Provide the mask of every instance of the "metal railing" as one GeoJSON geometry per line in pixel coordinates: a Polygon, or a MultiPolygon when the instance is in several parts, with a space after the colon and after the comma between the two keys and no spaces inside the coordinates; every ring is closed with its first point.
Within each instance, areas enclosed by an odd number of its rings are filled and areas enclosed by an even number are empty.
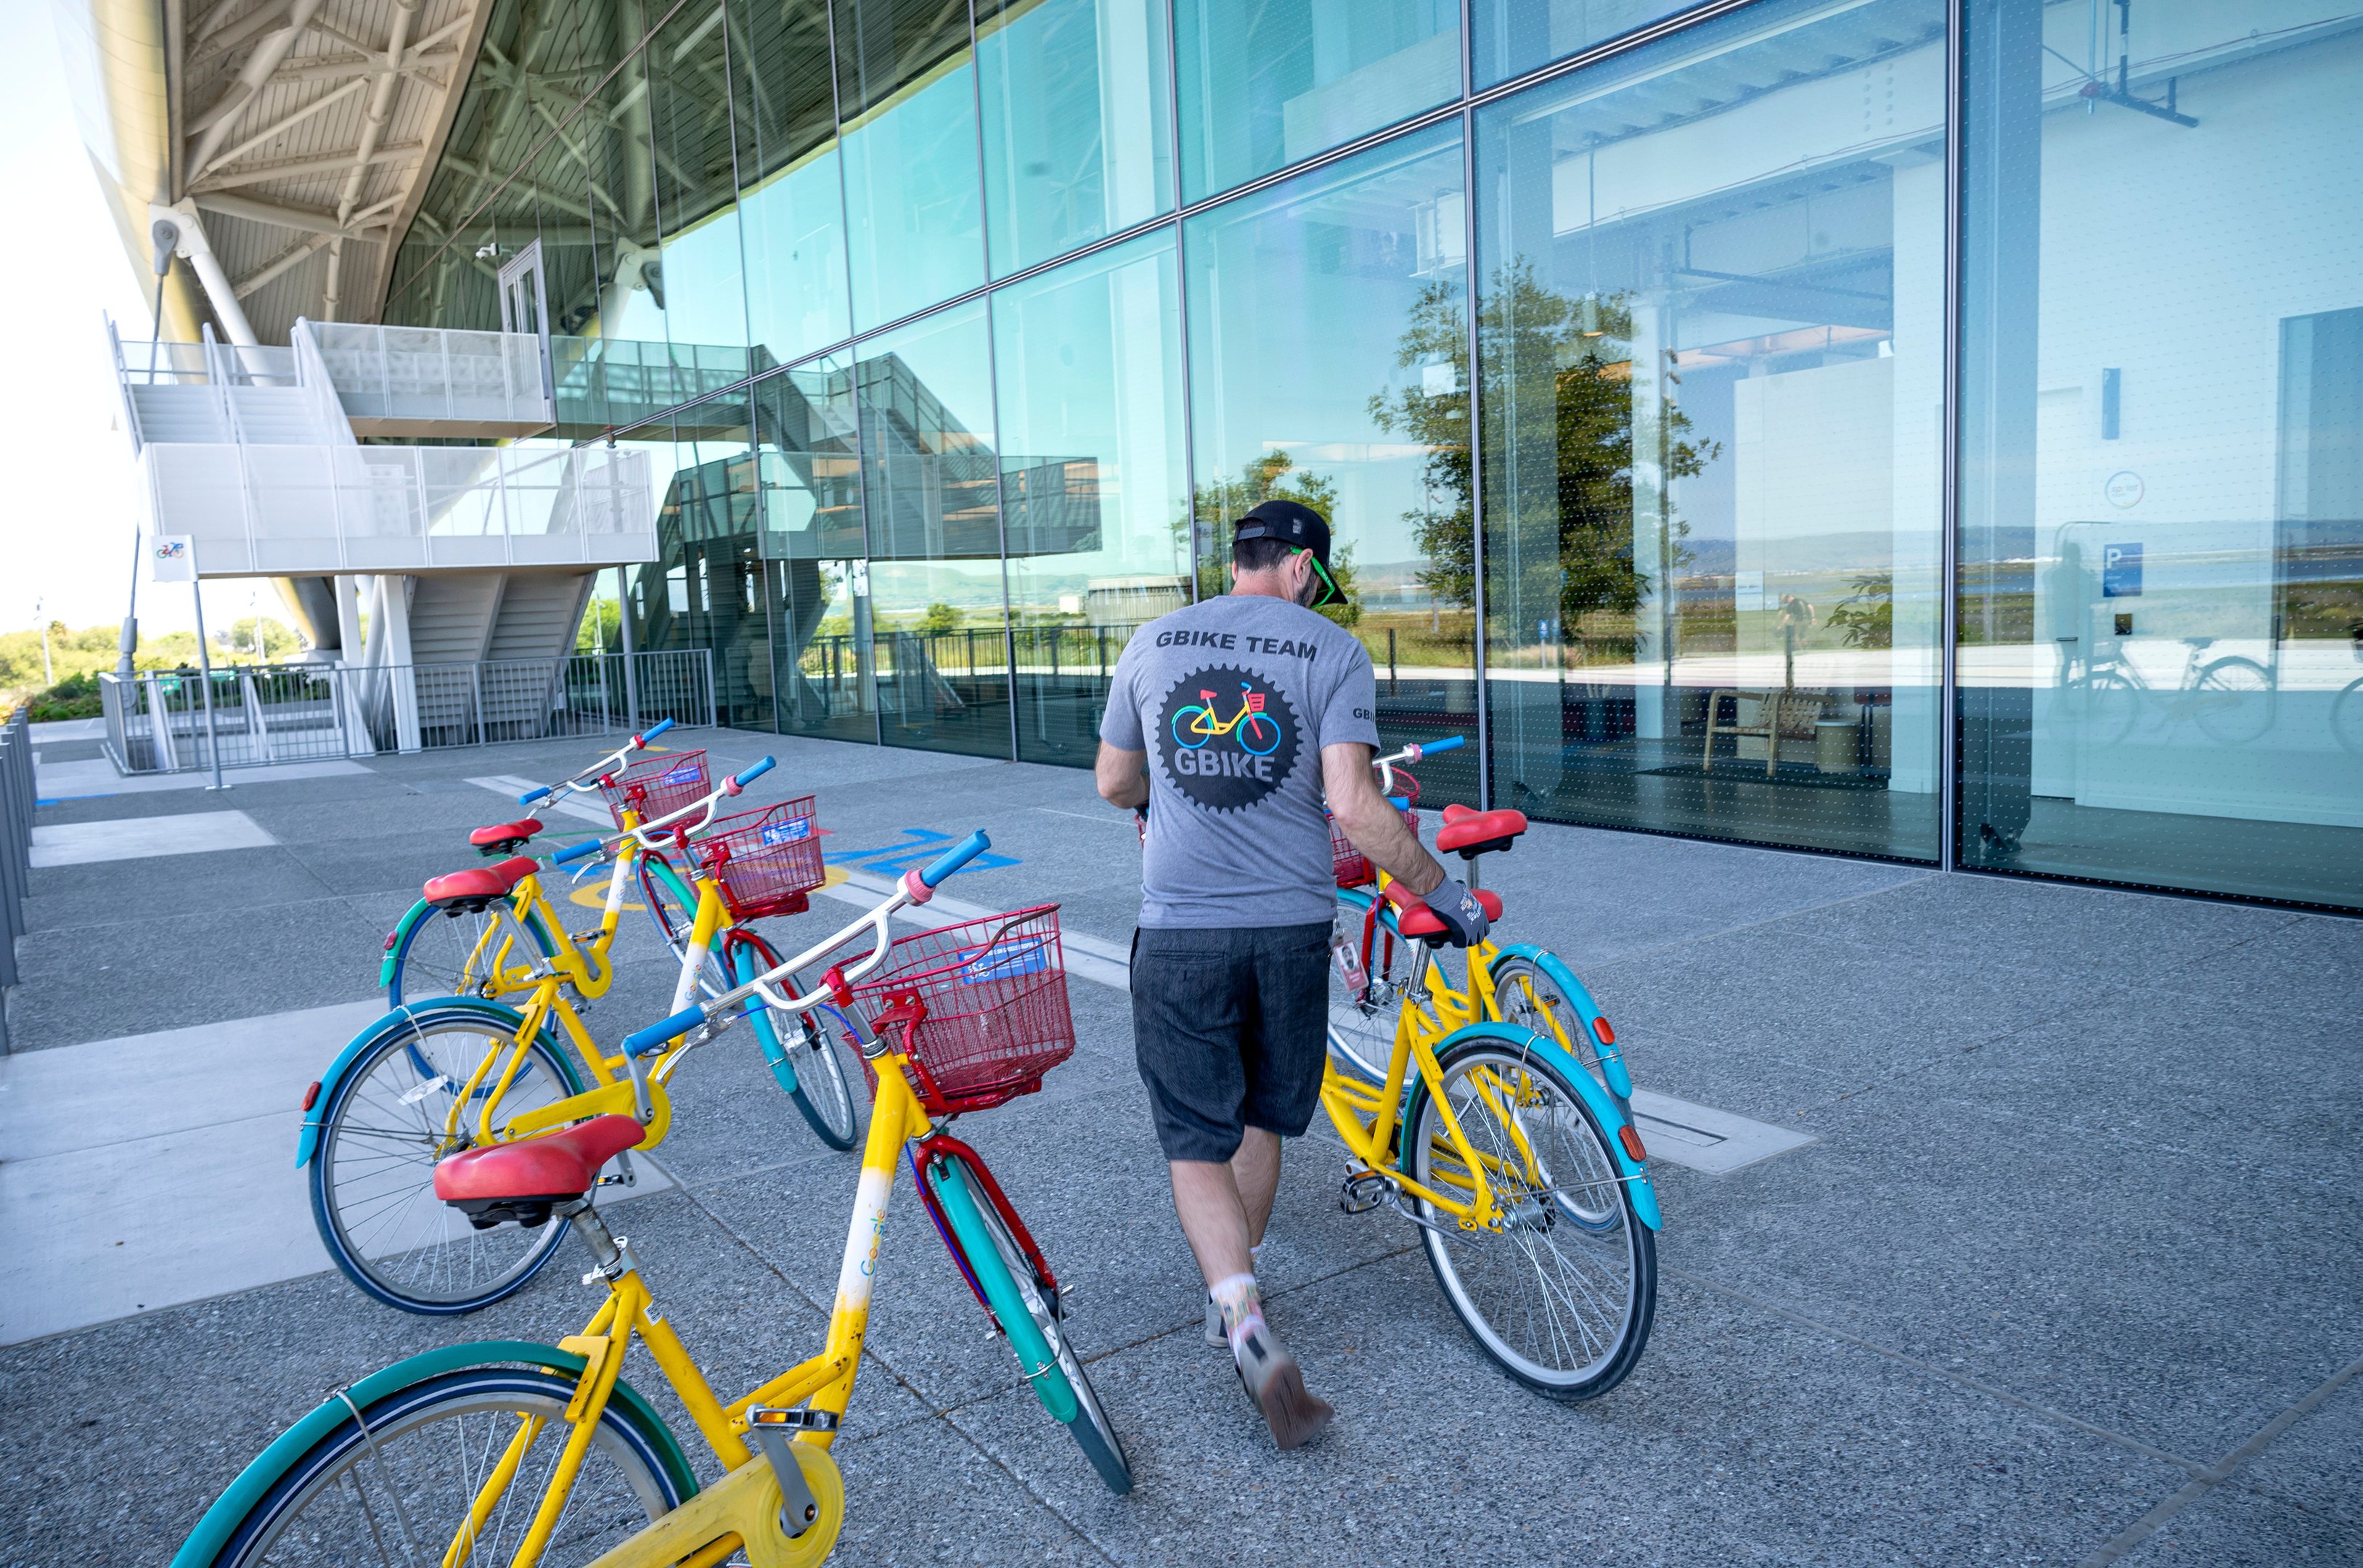
{"type": "Polygon", "coordinates": [[[16,958],[16,941],[26,930],[24,902],[28,890],[30,850],[36,795],[28,710],[19,707],[0,728],[0,1054],[9,1050],[6,1018],[6,993],[20,978],[16,958]]]}
{"type": "Polygon", "coordinates": [[[544,382],[540,340],[526,334],[343,323],[298,323],[298,330],[313,339],[328,381],[347,417],[355,420],[513,424],[522,427],[546,426],[552,420],[552,405],[544,382]]]}
{"type": "Polygon", "coordinates": [[[213,671],[212,703],[206,704],[203,674],[194,670],[145,672],[126,680],[109,672],[99,676],[107,756],[126,774],[182,772],[220,767],[236,768],[639,729],[666,717],[683,725],[713,725],[716,718],[711,651],[687,650],[462,663],[346,667],[324,663],[223,667],[213,671]]]}

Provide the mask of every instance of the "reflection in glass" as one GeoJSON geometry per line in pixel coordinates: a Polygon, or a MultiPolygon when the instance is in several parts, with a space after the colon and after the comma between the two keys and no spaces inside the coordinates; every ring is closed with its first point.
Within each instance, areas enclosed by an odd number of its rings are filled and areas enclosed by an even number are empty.
{"type": "Polygon", "coordinates": [[[1175,21],[1183,199],[1196,201],[1339,145],[1458,96],[1461,87],[1459,6],[1451,0],[1176,0],[1175,21]]]}
{"type": "Polygon", "coordinates": [[[657,188],[655,203],[660,240],[655,270],[646,273],[651,299],[662,312],[674,363],[692,367],[717,363],[736,366],[745,374],[747,334],[743,260],[736,200],[737,182],[727,84],[727,33],[719,6],[711,11],[681,10],[658,31],[644,52],[657,188]]]}
{"type": "Polygon", "coordinates": [[[791,361],[822,345],[840,341],[851,332],[843,217],[843,205],[826,11],[822,8],[760,5],[749,0],[732,0],[732,115],[738,139],[740,219],[747,254],[749,328],[752,338],[777,361],[791,361]]]}
{"type": "Polygon", "coordinates": [[[1933,860],[1936,851],[1936,614],[1941,502],[1945,11],[1938,0],[1880,0],[1839,12],[1760,6],[1490,106],[1480,117],[1478,167],[1489,693],[1496,797],[1548,818],[1933,860]]]}
{"type": "Polygon", "coordinates": [[[1017,752],[1022,759],[1087,765],[1093,757],[1109,672],[1136,628],[1187,601],[1189,550],[1182,428],[1179,290],[1174,238],[1170,231],[1148,235],[999,292],[992,309],[1004,453],[1001,460],[1018,705],[1017,752]]]}
{"type": "Polygon", "coordinates": [[[1162,0],[977,0],[977,50],[987,190],[986,215],[992,271],[1004,276],[1155,217],[1170,207],[1172,190],[1167,13],[1162,0]]]}
{"type": "Polygon", "coordinates": [[[2163,0],[2135,7],[2125,26],[2090,29],[2082,13],[2014,0],[1978,0],[1967,17],[1971,101],[1992,106],[1966,150],[1958,680],[1961,706],[1959,855],[1966,865],[2363,907],[2363,256],[2356,244],[2363,197],[2348,151],[2363,135],[2363,22],[2348,16],[2292,39],[2225,0],[2163,0]]]}
{"type": "Polygon", "coordinates": [[[838,79],[851,257],[852,312],[857,330],[896,319],[978,285],[984,278],[975,94],[967,8],[936,0],[845,0],[836,6],[838,79]]]}
{"type": "Polygon", "coordinates": [[[749,407],[743,395],[713,398],[682,410],[671,421],[670,452],[653,452],[658,478],[671,467],[658,519],[658,561],[635,569],[636,646],[645,650],[706,649],[712,652],[717,711],[725,725],[771,728],[769,627],[759,548],[757,463],[749,450],[749,407]]]}
{"type": "Polygon", "coordinates": [[[1479,89],[1507,80],[1640,28],[1699,3],[1695,0],[1471,0],[1473,83],[1479,89]]]}
{"type": "Polygon", "coordinates": [[[889,743],[1006,757],[1010,750],[1010,702],[990,354],[984,307],[974,302],[859,345],[853,374],[860,415],[863,497],[870,544],[871,651],[882,738],[889,743]]]}
{"type": "MultiPolygon", "coordinates": [[[[1298,499],[1331,519],[1334,571],[1348,603],[1323,612],[1358,635],[1378,668],[1381,734],[1390,746],[1459,734],[1475,740],[1476,702],[1464,301],[1465,222],[1460,138],[1449,125],[1377,148],[1186,220],[1200,592],[1227,592],[1230,536],[1239,516],[1267,496],[1298,499]]],[[[1431,800],[1475,800],[1477,771],[1473,747],[1426,765],[1421,778],[1431,800]]]]}
{"type": "Polygon", "coordinates": [[[866,557],[852,377],[833,355],[767,378],[756,389],[757,462],[763,512],[763,552],[773,610],[772,654],[766,690],[780,731],[876,741],[866,557]]]}

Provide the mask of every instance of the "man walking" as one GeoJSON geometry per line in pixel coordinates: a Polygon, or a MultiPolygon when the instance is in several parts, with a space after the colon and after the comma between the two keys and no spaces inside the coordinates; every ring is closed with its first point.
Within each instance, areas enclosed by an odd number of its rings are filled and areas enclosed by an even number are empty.
{"type": "Polygon", "coordinates": [[[1356,847],[1437,912],[1457,943],[1481,939],[1487,921],[1476,899],[1427,853],[1379,791],[1370,766],[1377,741],[1374,669],[1360,643],[1312,608],[1336,597],[1326,521],[1295,502],[1267,501],[1247,513],[1235,534],[1232,593],[1172,612],[1139,628],[1118,661],[1101,733],[1095,779],[1105,800],[1147,813],[1144,899],[1130,969],[1137,1062],[1170,1169],[1175,1206],[1243,1381],[1281,1449],[1296,1448],[1326,1426],[1333,1409],[1306,1390],[1301,1370],[1266,1323],[1252,1263],[1277,1192],[1282,1138],[1303,1135],[1318,1106],[1328,1010],[1328,941],[1334,913],[1333,858],[1323,801],[1356,847]]]}

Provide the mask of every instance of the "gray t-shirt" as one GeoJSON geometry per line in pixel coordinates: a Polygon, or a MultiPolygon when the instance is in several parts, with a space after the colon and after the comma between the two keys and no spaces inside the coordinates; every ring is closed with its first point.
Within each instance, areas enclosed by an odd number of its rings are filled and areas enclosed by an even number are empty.
{"type": "Polygon", "coordinates": [[[1197,603],[1149,622],[1136,632],[1118,662],[1100,733],[1118,750],[1148,751],[1150,796],[1141,926],[1166,928],[1263,928],[1326,921],[1334,906],[1333,859],[1324,806],[1320,756],[1323,746],[1343,743],[1378,744],[1374,675],[1369,654],[1352,636],[1308,608],[1270,596],[1233,595],[1197,603]]]}

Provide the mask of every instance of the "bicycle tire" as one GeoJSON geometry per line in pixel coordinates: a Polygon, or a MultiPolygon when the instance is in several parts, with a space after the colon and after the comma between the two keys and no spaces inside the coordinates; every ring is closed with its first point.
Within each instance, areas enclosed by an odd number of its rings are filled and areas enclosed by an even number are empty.
{"type": "Polygon", "coordinates": [[[1250,713],[1241,720],[1237,732],[1242,749],[1256,756],[1268,756],[1278,748],[1281,739],[1281,734],[1278,722],[1266,715],[1250,713]],[[1249,738],[1267,728],[1270,734],[1270,742],[1259,747],[1249,738]]]}
{"type": "MultiPolygon", "coordinates": [[[[452,994],[494,998],[504,993],[499,985],[475,974],[469,962],[494,918],[489,911],[438,917],[438,909],[421,898],[406,912],[390,935],[382,973],[390,1008],[452,994]]],[[[555,957],[556,948],[537,910],[525,915],[524,923],[545,960],[555,957]]]]}
{"type": "Polygon", "coordinates": [[[2190,700],[2194,704],[2193,715],[2202,731],[2222,745],[2247,745],[2264,737],[2274,722],[2273,679],[2265,666],[2254,659],[2234,655],[2210,662],[2197,675],[2190,700]]]}
{"type": "MultiPolygon", "coordinates": [[[[698,895],[693,884],[686,880],[662,855],[649,851],[638,857],[637,872],[646,906],[665,947],[678,964],[693,929],[698,895]]],[[[711,998],[730,987],[728,971],[719,951],[723,933],[718,930],[702,962],[698,984],[703,995],[711,998]]]]}
{"type": "Polygon", "coordinates": [[[1207,710],[1201,705],[1190,705],[1177,710],[1170,723],[1171,734],[1175,743],[1182,749],[1194,751],[1203,748],[1213,738],[1211,733],[1195,733],[1193,729],[1185,729],[1183,721],[1193,717],[1210,717],[1207,710]]]}
{"type": "Polygon", "coordinates": [[[2084,736],[2089,742],[2111,747],[2123,741],[2131,734],[2138,717],[2143,689],[2126,675],[2105,670],[2093,673],[2083,683],[2081,715],[2084,736]]]}
{"type": "Polygon", "coordinates": [[[1497,958],[1491,966],[1497,1008],[1503,1022],[1531,1030],[1548,1039],[1554,1038],[1618,1103],[1620,1110],[1629,1113],[1629,1102],[1615,1090],[1602,1062],[1597,1040],[1581,1012],[1542,966],[1530,958],[1514,954],[1497,958]]]}
{"type": "Polygon", "coordinates": [[[2343,688],[2331,704],[2328,724],[2332,736],[2338,745],[2351,754],[2363,755],[2363,678],[2358,678],[2343,688]]]}
{"type": "MultiPolygon", "coordinates": [[[[481,1309],[519,1291],[546,1265],[565,1240],[563,1224],[475,1230],[432,1195],[435,1162],[473,1140],[447,1147],[440,1129],[449,1095],[424,1086],[444,1079],[446,1089],[464,1084],[484,1054],[508,1043],[480,1006],[464,1011],[411,1013],[407,1028],[389,1029],[343,1073],[321,1123],[318,1147],[306,1170],[313,1217],[323,1243],[340,1272],[365,1294],[388,1306],[424,1316],[456,1316],[481,1309]],[[383,1128],[353,1120],[356,1111],[388,1118],[383,1128]],[[438,1277],[459,1283],[435,1289],[423,1283],[438,1277]]],[[[544,1037],[534,1040],[501,1109],[510,1115],[582,1092],[573,1064],[544,1037]]]]}
{"type": "MultiPolygon", "coordinates": [[[[749,1000],[749,1021],[774,1076],[816,1136],[834,1150],[854,1149],[862,1130],[858,1108],[836,1046],[825,1023],[811,1011],[795,1016],[749,1000]],[[817,1071],[799,1071],[798,1062],[817,1071]]],[[[751,932],[735,931],[729,945],[737,984],[743,984],[780,964],[779,955],[760,937],[751,932]]],[[[799,977],[789,982],[793,992],[801,995],[806,989],[799,977]]]]}
{"type": "Polygon", "coordinates": [[[993,1205],[981,1195],[961,1157],[949,1153],[927,1167],[936,1195],[970,1268],[1023,1368],[1038,1368],[1027,1377],[1047,1411],[1067,1428],[1109,1491],[1121,1496],[1132,1490],[1133,1479],[1122,1445],[1067,1338],[1062,1318],[993,1205]],[[1059,1404],[1071,1407],[1062,1416],[1059,1404]]]}
{"type": "MultiPolygon", "coordinates": [[[[1581,1096],[1539,1049],[1525,1051],[1492,1036],[1446,1041],[1439,1057],[1446,1094],[1471,1147],[1498,1173],[1515,1164],[1541,1171],[1539,1195],[1510,1196],[1508,1218],[1498,1230],[1465,1231],[1454,1217],[1414,1196],[1422,1244],[1448,1303],[1480,1347],[1515,1379],[1553,1398],[1572,1402],[1603,1396],[1629,1375],[1645,1348],[1654,1315],[1656,1272],[1654,1236],[1635,1211],[1605,1134],[1581,1096]],[[1515,1083],[1527,1097],[1512,1116],[1521,1136],[1510,1139],[1500,1117],[1488,1108],[1481,1070],[1503,1091],[1515,1083]],[[1570,1262],[1569,1250],[1552,1239],[1565,1218],[1568,1240],[1603,1267],[1598,1283],[1570,1262]],[[1611,1265],[1621,1254],[1624,1283],[1594,1330],[1584,1315],[1618,1279],[1611,1265]],[[1548,1299],[1518,1307],[1505,1299],[1532,1279],[1548,1299]],[[1600,1347],[1595,1351],[1559,1344],[1568,1320],[1600,1347]],[[1548,1093],[1548,1128],[1532,1112],[1539,1092],[1548,1093]],[[1456,1082],[1473,1085],[1467,1098],[1452,1095],[1456,1082]],[[1545,1326],[1552,1344],[1537,1342],[1545,1326]]],[[[1406,1109],[1400,1168],[1430,1189],[1468,1182],[1463,1163],[1445,1135],[1436,1103],[1421,1079],[1406,1109]]]]}
{"type": "MultiPolygon", "coordinates": [[[[231,1530],[205,1568],[294,1568],[374,1561],[402,1564],[405,1534],[416,1534],[422,1552],[456,1541],[473,1494],[518,1419],[538,1417],[544,1421],[463,1562],[471,1564],[508,1562],[540,1498],[549,1462],[569,1429],[562,1416],[575,1387],[575,1376],[546,1369],[477,1367],[433,1377],[374,1400],[334,1428],[274,1482],[231,1530]],[[452,1438],[460,1464],[440,1440],[452,1438]]],[[[673,1473],[665,1460],[671,1435],[650,1430],[635,1397],[610,1397],[544,1561],[579,1562],[598,1555],[683,1502],[695,1484],[673,1473]]]]}

